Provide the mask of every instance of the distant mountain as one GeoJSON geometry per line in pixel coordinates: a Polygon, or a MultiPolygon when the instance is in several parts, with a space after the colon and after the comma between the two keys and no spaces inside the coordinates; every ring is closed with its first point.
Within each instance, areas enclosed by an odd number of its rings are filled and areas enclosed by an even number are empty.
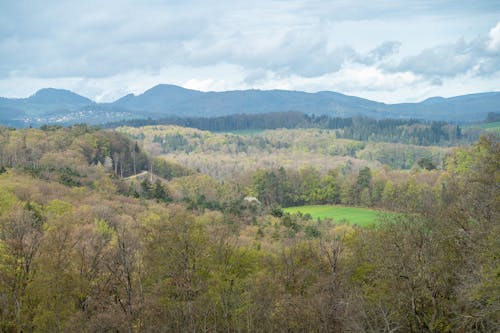
{"type": "Polygon", "coordinates": [[[63,124],[63,125],[84,122],[91,124],[99,124],[120,119],[129,119],[136,116],[124,110],[117,110],[111,106],[96,103],[90,99],[77,94],[68,90],[50,88],[46,88],[38,91],[32,96],[25,98],[0,98],[0,123],[8,126],[23,127],[31,125],[36,126],[50,123],[63,124]]]}
{"type": "Polygon", "coordinates": [[[420,103],[405,103],[388,105],[388,110],[390,114],[397,115],[404,115],[409,114],[415,118],[431,120],[443,120],[447,121],[468,123],[473,122],[479,122],[485,119],[490,112],[496,113],[500,112],[500,92],[490,92],[486,93],[482,93],[465,95],[447,98],[437,97],[430,98],[420,103]]]}
{"type": "Polygon", "coordinates": [[[348,96],[333,92],[321,92],[313,94],[299,91],[271,90],[267,91],[257,90],[230,91],[220,92],[202,92],[171,85],[158,85],[137,96],[130,94],[116,101],[112,104],[131,110],[146,112],[150,116],[219,116],[238,113],[250,114],[281,111],[301,111],[306,113],[348,115],[355,113],[367,114],[384,104],[360,98],[348,96]]]}
{"type": "Polygon", "coordinates": [[[315,114],[326,114],[332,116],[344,116],[363,115],[376,118],[414,118],[430,120],[441,120],[463,122],[474,122],[483,120],[489,112],[500,112],[500,92],[486,93],[467,95],[449,98],[433,97],[419,103],[386,104],[348,95],[326,91],[315,93],[309,93],[297,91],[273,90],[266,91],[254,90],[215,92],[202,92],[169,85],[158,85],[140,95],[128,95],[112,104],[131,110],[138,111],[150,117],[173,116],[220,116],[238,113],[254,114],[281,111],[296,111],[315,114]]]}
{"type": "Polygon", "coordinates": [[[36,122],[36,119],[46,119],[55,114],[65,114],[76,111],[86,106],[96,104],[91,100],[67,90],[48,88],[39,90],[33,95],[27,98],[12,99],[4,98],[0,98],[0,121],[5,124],[17,126],[16,125],[36,122]]]}
{"type": "Polygon", "coordinates": [[[175,106],[190,101],[198,99],[202,96],[205,96],[203,92],[187,89],[174,85],[160,84],[146,91],[142,95],[137,96],[130,94],[112,103],[115,106],[124,107],[130,110],[143,111],[163,115],[167,112],[175,112],[175,106]]]}
{"type": "Polygon", "coordinates": [[[58,111],[78,110],[79,108],[96,103],[89,99],[67,90],[48,88],[40,90],[33,95],[27,98],[14,99],[0,98],[0,107],[5,108],[10,108],[22,111],[28,114],[32,112],[37,115],[40,115],[47,112],[52,113],[58,111]]]}
{"type": "Polygon", "coordinates": [[[93,101],[87,98],[72,92],[68,90],[49,88],[45,88],[38,91],[33,95],[25,100],[29,103],[43,105],[51,105],[56,104],[62,106],[67,106],[74,107],[83,106],[94,103],[93,101]]]}
{"type": "Polygon", "coordinates": [[[243,90],[219,92],[204,92],[187,89],[174,85],[160,84],[139,95],[129,94],[112,103],[96,103],[89,99],[67,90],[49,88],[41,90],[27,98],[16,99],[0,98],[0,123],[17,126],[30,124],[37,125],[49,123],[71,124],[81,122],[96,124],[129,119],[157,118],[171,116],[188,117],[210,117],[241,113],[252,114],[286,111],[298,111],[310,114],[325,114],[336,117],[347,117],[357,115],[362,115],[378,119],[385,118],[415,118],[429,120],[439,120],[459,122],[476,122],[484,120],[489,112],[500,112],[500,92],[481,93],[447,98],[433,97],[418,103],[387,104],[333,92],[325,91],[314,93],[280,90],[243,90]]]}

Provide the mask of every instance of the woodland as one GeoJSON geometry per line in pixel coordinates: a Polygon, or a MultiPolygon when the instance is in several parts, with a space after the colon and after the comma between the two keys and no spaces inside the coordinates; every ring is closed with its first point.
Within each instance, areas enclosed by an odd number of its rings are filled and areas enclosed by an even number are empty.
{"type": "Polygon", "coordinates": [[[182,127],[190,124],[152,124],[148,126],[107,129],[81,125],[17,129],[0,127],[0,332],[499,332],[500,326],[500,145],[497,132],[466,129],[453,124],[352,118],[342,120],[342,126],[236,127],[182,127]],[[377,221],[368,227],[331,219],[314,219],[308,214],[284,212],[283,207],[327,204],[370,208],[378,211],[377,221]]]}

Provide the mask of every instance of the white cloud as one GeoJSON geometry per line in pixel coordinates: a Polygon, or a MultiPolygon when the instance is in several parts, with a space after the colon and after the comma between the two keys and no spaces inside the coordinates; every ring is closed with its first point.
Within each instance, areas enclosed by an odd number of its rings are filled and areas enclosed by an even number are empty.
{"type": "Polygon", "coordinates": [[[213,89],[213,88],[216,84],[215,80],[211,78],[206,79],[202,80],[196,79],[191,79],[182,84],[183,87],[189,89],[201,91],[207,91],[213,89]]]}
{"type": "Polygon", "coordinates": [[[48,0],[43,2],[31,0],[5,0],[0,15],[0,96],[26,96],[40,88],[49,86],[70,89],[99,101],[111,101],[131,92],[138,94],[159,83],[169,83],[202,90],[261,89],[334,90],[389,101],[401,100],[430,93],[450,92],[448,85],[462,92],[464,87],[452,83],[457,78],[467,77],[470,91],[500,83],[495,75],[500,69],[500,24],[498,18],[500,3],[492,0],[459,4],[451,0],[439,1],[348,1],[304,0],[208,1],[194,0],[178,1],[90,0],[82,2],[48,0]]]}
{"type": "Polygon", "coordinates": [[[491,29],[489,33],[489,38],[488,49],[492,51],[496,51],[500,52],[500,22],[498,22],[496,26],[491,29]]]}
{"type": "Polygon", "coordinates": [[[424,76],[434,81],[440,78],[464,76],[466,74],[473,76],[484,76],[497,75],[500,70],[500,22],[495,27],[491,29],[488,36],[484,34],[470,40],[460,39],[457,42],[438,45],[426,49],[415,55],[405,57],[399,63],[381,64],[384,69],[395,72],[407,71],[424,76]]]}

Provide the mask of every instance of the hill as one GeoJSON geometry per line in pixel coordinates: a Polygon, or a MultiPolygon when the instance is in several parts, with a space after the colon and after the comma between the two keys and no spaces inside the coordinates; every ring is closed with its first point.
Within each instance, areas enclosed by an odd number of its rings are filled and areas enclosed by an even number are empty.
{"type": "MultiPolygon", "coordinates": [[[[47,126],[37,129],[0,128],[0,332],[157,332],[173,331],[214,332],[328,332],[385,331],[388,324],[402,332],[448,331],[461,332],[494,332],[499,323],[498,235],[500,231],[498,178],[499,144],[493,135],[482,137],[474,146],[458,148],[447,155],[448,162],[439,170],[412,169],[411,173],[387,168],[351,170],[344,168],[324,174],[315,169],[319,162],[299,171],[278,167],[256,170],[233,181],[221,181],[147,155],[138,142],[117,132],[80,125],[69,127],[47,126]],[[288,214],[280,206],[343,204],[343,213],[360,225],[362,208],[374,207],[399,213],[379,215],[376,226],[363,228],[312,218],[316,214],[288,214]],[[151,182],[146,176],[148,168],[165,180],[151,182]],[[248,196],[259,200],[247,201],[248,196]]],[[[191,138],[212,151],[227,145],[221,139],[231,140],[241,148],[237,135],[213,137],[196,129],[170,128],[180,132],[176,141],[184,146],[180,131],[193,134],[191,138]]],[[[316,131],[301,130],[312,145],[308,149],[316,149],[316,131]]],[[[283,129],[276,137],[285,138],[283,129]]],[[[298,139],[296,131],[288,137],[298,139]]]]}
{"type": "Polygon", "coordinates": [[[204,92],[187,89],[173,85],[160,84],[139,95],[128,94],[112,103],[98,103],[70,91],[50,88],[41,90],[27,98],[0,98],[0,120],[2,124],[21,127],[31,125],[37,126],[50,123],[71,124],[85,122],[91,124],[102,124],[112,121],[132,119],[154,119],[171,116],[186,117],[210,117],[234,114],[256,114],[285,111],[297,111],[309,114],[324,115],[335,117],[349,117],[360,115],[379,119],[386,118],[407,119],[412,118],[430,120],[442,120],[466,123],[479,122],[486,118],[488,114],[500,111],[500,92],[479,93],[448,98],[434,97],[418,103],[387,104],[335,92],[325,91],[315,93],[281,90],[241,90],[218,92],[204,92]]]}
{"type": "Polygon", "coordinates": [[[413,118],[431,120],[452,120],[462,122],[473,122],[483,120],[489,112],[495,112],[500,110],[500,93],[496,92],[466,95],[448,98],[437,97],[431,98],[419,103],[386,104],[361,98],[328,91],[309,93],[298,91],[274,90],[251,90],[216,92],[203,92],[186,89],[170,85],[159,85],[138,96],[128,95],[112,104],[132,110],[146,112],[150,117],[169,116],[219,116],[238,113],[255,114],[283,111],[298,111],[311,114],[345,117],[356,115],[363,115],[379,119],[384,118],[413,118]]]}

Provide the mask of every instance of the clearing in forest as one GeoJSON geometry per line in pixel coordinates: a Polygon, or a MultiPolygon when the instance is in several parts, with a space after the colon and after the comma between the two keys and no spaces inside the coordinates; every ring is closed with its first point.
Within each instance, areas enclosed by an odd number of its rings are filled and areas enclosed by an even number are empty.
{"type": "Polygon", "coordinates": [[[320,219],[329,218],[336,222],[346,222],[352,225],[367,226],[377,222],[377,216],[381,213],[386,213],[379,210],[365,208],[351,207],[335,205],[306,205],[304,206],[289,207],[284,209],[285,212],[292,214],[296,213],[309,214],[315,219],[319,218],[320,219]]]}

